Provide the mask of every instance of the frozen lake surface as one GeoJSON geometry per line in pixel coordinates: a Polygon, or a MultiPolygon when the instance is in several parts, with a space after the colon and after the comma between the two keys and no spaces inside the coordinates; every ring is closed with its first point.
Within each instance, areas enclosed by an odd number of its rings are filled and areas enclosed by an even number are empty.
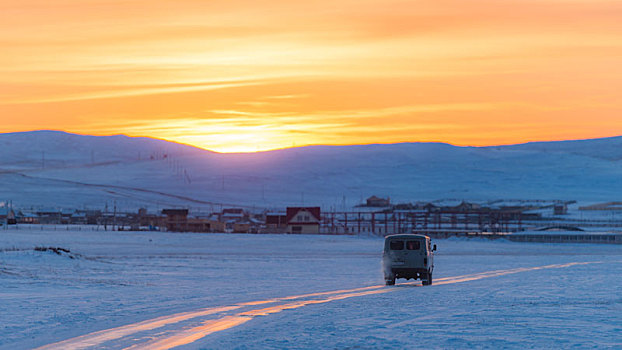
{"type": "Polygon", "coordinates": [[[308,349],[379,348],[394,349],[421,346],[436,348],[622,348],[622,247],[618,245],[576,244],[542,244],[476,240],[437,240],[434,286],[421,287],[420,282],[398,280],[397,286],[385,288],[380,263],[383,240],[371,237],[282,235],[247,235],[71,230],[59,226],[56,230],[38,227],[0,230],[0,349],[24,349],[38,347],[49,349],[107,348],[164,349],[178,346],[190,349],[269,348],[308,349]],[[35,247],[58,247],[68,250],[44,251],[35,247]]]}

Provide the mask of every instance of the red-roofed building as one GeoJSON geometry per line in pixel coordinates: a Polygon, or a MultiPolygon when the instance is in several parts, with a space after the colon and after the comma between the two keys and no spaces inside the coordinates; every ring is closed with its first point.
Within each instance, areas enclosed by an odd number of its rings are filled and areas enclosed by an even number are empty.
{"type": "Polygon", "coordinates": [[[287,232],[295,234],[318,234],[320,225],[321,215],[320,207],[288,207],[286,212],[287,232]]]}

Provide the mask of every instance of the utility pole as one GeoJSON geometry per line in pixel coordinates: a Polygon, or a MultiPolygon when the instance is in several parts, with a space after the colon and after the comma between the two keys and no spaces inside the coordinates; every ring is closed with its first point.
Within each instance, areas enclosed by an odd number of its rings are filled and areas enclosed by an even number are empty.
{"type": "Polygon", "coordinates": [[[4,229],[7,230],[8,230],[8,219],[10,210],[9,201],[6,202],[7,208],[7,214],[4,221],[4,229]]]}
{"type": "Polygon", "coordinates": [[[104,215],[104,230],[107,231],[108,215],[108,206],[107,202],[105,202],[104,215]]]}

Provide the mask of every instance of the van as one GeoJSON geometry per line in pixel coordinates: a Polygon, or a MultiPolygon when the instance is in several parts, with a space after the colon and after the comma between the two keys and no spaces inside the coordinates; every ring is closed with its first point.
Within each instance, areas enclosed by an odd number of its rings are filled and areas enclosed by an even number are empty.
{"type": "Polygon", "coordinates": [[[397,234],[386,236],[385,238],[383,256],[383,262],[384,278],[387,285],[394,285],[397,278],[413,279],[417,279],[421,280],[423,285],[432,285],[432,280],[434,251],[436,251],[436,244],[432,248],[429,236],[414,234],[397,234]]]}

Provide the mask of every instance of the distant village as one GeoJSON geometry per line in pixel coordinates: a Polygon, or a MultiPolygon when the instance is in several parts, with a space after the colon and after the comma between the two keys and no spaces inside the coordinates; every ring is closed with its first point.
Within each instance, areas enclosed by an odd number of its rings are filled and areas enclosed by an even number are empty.
{"type": "Polygon", "coordinates": [[[466,237],[506,238],[517,241],[595,243],[611,243],[622,244],[622,202],[609,202],[576,207],[577,201],[517,200],[503,200],[489,201],[483,204],[454,200],[393,204],[389,198],[373,196],[350,210],[336,211],[322,211],[319,206],[286,207],[281,211],[259,211],[241,207],[223,208],[217,212],[207,213],[186,208],[165,208],[151,213],[144,207],[132,213],[114,210],[54,209],[18,209],[7,203],[0,207],[0,225],[6,227],[24,225],[63,225],[96,230],[192,232],[207,233],[298,234],[368,235],[381,236],[400,233],[414,233],[425,234],[435,238],[466,237]],[[575,205],[571,214],[567,207],[571,205],[575,205]]]}
{"type": "MultiPolygon", "coordinates": [[[[477,233],[497,233],[520,232],[526,228],[576,230],[581,230],[594,225],[601,227],[622,227],[622,221],[605,219],[600,222],[567,216],[568,206],[576,201],[492,201],[484,205],[462,201],[453,205],[441,202],[427,202],[392,204],[390,198],[371,196],[363,203],[347,211],[322,211],[319,206],[297,207],[287,207],[280,211],[254,211],[243,208],[224,208],[217,212],[202,213],[183,208],[165,208],[152,213],[143,208],[133,212],[121,212],[116,210],[46,209],[18,209],[8,205],[0,206],[0,224],[7,225],[91,225],[104,230],[114,230],[225,233],[276,233],[299,234],[357,234],[386,235],[396,233],[413,233],[456,235],[477,233]]],[[[622,210],[620,203],[612,202],[578,208],[585,211],[622,210]]]]}

